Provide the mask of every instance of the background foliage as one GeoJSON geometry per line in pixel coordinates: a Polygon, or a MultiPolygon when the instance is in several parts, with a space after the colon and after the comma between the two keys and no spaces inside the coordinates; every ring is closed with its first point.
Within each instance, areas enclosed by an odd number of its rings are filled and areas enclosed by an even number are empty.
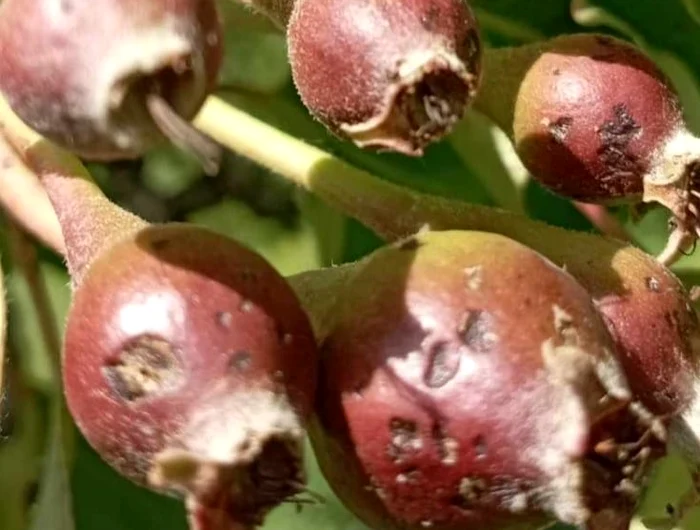
{"type": "MultiPolygon", "coordinates": [[[[11,385],[3,405],[0,450],[0,530],[185,530],[184,513],[179,503],[136,488],[109,469],[70,425],[57,425],[53,398],[59,390],[50,370],[50,355],[39,331],[39,318],[32,303],[26,270],[18,267],[17,251],[6,229],[0,242],[5,257],[11,313],[10,329],[11,385]]],[[[410,159],[399,155],[366,153],[335,139],[309,117],[296,96],[287,64],[284,38],[263,21],[241,11],[229,0],[220,0],[227,22],[226,63],[221,76],[222,95],[230,102],[283,129],[381,176],[424,191],[525,212],[530,216],[573,229],[593,230],[587,220],[568,202],[551,195],[529,179],[504,136],[479,115],[471,112],[450,138],[430,148],[422,159],[410,159]]],[[[355,259],[380,244],[371,233],[275,176],[230,153],[221,174],[215,178],[203,177],[196,162],[176,150],[165,148],[149,154],[142,162],[89,166],[111,198],[152,221],[189,220],[212,228],[240,240],[265,256],[284,274],[355,259]]],[[[700,133],[700,0],[472,0],[488,46],[515,45],[567,32],[592,31],[606,32],[632,40],[650,54],[673,80],[681,95],[691,130],[700,133]]],[[[270,516],[266,530],[360,530],[365,528],[336,501],[310,458],[310,489],[327,497],[326,505],[307,506],[298,514],[295,505],[282,506],[270,516]]],[[[671,458],[661,465],[634,527],[669,528],[664,512],[690,481],[680,462],[671,458]]],[[[69,302],[68,278],[59,259],[48,251],[40,251],[41,278],[48,285],[59,331],[69,302]]],[[[631,225],[623,208],[618,214],[642,248],[654,253],[660,249],[666,236],[666,216],[661,210],[648,213],[638,225],[631,225]]],[[[673,268],[690,285],[700,278],[700,252],[682,260],[673,268]]],[[[700,513],[695,509],[682,524],[685,529],[700,529],[700,513]]]]}

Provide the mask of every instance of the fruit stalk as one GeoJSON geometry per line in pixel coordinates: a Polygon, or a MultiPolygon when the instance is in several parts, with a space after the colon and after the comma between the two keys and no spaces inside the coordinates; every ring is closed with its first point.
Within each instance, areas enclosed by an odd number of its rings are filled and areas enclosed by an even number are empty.
{"type": "Polygon", "coordinates": [[[58,254],[63,254],[65,250],[61,229],[47,194],[37,177],[22,163],[17,154],[11,147],[0,131],[0,156],[3,166],[0,176],[0,203],[4,211],[27,232],[58,254]]]}
{"type": "Polygon", "coordinates": [[[147,226],[146,222],[134,215],[118,207],[106,198],[94,182],[84,166],[71,154],[59,148],[33,131],[17,117],[4,100],[0,100],[0,118],[3,135],[25,165],[39,177],[52,205],[63,235],[67,264],[73,287],[77,288],[85,271],[94,257],[99,255],[117,240],[135,233],[147,226]]]}

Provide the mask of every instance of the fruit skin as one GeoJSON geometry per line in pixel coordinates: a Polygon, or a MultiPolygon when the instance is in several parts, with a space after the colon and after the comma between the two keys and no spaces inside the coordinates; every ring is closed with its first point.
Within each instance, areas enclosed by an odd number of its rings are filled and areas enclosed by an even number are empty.
{"type": "Polygon", "coordinates": [[[199,510],[202,505],[224,512],[247,524],[258,524],[266,511],[286,497],[298,492],[302,477],[300,466],[303,422],[311,411],[316,381],[316,344],[307,318],[289,285],[260,257],[231,240],[204,229],[188,225],[155,225],[117,243],[91,263],[74,296],[65,331],[63,377],[69,410],[88,441],[107,462],[127,478],[155,490],[190,494],[191,510],[199,510]],[[281,463],[274,479],[248,484],[269,461],[281,463]]]}
{"type": "Polygon", "coordinates": [[[513,131],[517,151],[525,165],[540,182],[554,191],[565,196],[590,202],[610,202],[619,199],[641,199],[644,191],[644,177],[650,170],[657,152],[683,125],[680,105],[675,92],[664,75],[647,56],[637,48],[620,40],[605,36],[574,35],[555,43],[532,64],[522,82],[515,108],[513,131]]]}
{"type": "Polygon", "coordinates": [[[146,108],[145,95],[153,90],[152,82],[160,84],[162,95],[180,116],[189,119],[196,113],[215,84],[222,57],[222,35],[215,3],[211,0],[93,0],[87,2],[72,0],[4,0],[0,9],[0,88],[15,112],[33,129],[64,147],[88,159],[105,160],[137,157],[164,138],[146,108]]]}
{"type": "Polygon", "coordinates": [[[287,28],[289,55],[294,81],[304,103],[314,116],[336,134],[350,139],[360,146],[400,152],[409,155],[422,155],[424,147],[446,135],[461,117],[477,91],[480,78],[482,49],[476,20],[467,2],[463,0],[404,0],[397,2],[326,0],[296,0],[287,28]]]}
{"type": "MultiPolygon", "coordinates": [[[[349,275],[333,310],[332,322],[322,336],[321,377],[314,420],[310,423],[310,436],[323,473],[340,499],[370,527],[391,529],[536,528],[553,518],[594,528],[601,519],[626,529],[635,501],[616,490],[630,485],[621,470],[628,463],[606,458],[601,445],[634,442],[650,427],[629,406],[629,389],[613,354],[614,347],[586,291],[570,276],[525,246],[493,234],[453,231],[424,233],[372,254],[349,275]]],[[[662,442],[650,442],[650,451],[662,450],[662,442]]]]}

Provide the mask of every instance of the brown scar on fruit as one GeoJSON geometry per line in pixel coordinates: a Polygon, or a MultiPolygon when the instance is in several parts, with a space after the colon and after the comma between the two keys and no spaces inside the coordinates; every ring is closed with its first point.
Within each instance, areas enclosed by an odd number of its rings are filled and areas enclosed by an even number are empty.
{"type": "Polygon", "coordinates": [[[141,337],[125,347],[114,363],[104,367],[103,371],[110,385],[119,396],[128,401],[132,401],[146,396],[173,390],[183,382],[184,373],[173,345],[167,341],[153,337],[141,337]]]}

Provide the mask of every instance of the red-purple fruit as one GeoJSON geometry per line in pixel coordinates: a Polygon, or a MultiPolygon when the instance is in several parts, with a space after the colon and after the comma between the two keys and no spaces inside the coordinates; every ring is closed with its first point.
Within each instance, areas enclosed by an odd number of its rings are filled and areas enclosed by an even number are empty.
{"type": "Polygon", "coordinates": [[[229,239],[198,227],[174,224],[150,226],[114,244],[93,261],[77,285],[65,330],[63,374],[68,407],[85,438],[112,467],[133,481],[159,491],[172,492],[186,496],[193,530],[219,530],[252,527],[260,523],[268,510],[303,490],[302,452],[305,420],[311,409],[316,380],[316,343],[307,317],[287,282],[261,257],[229,239]]]}
{"type": "Polygon", "coordinates": [[[687,131],[676,92],[652,60],[631,44],[608,36],[592,34],[562,36],[527,46],[491,50],[486,58],[488,69],[484,76],[483,90],[475,102],[475,107],[491,117],[510,133],[521,159],[536,179],[554,192],[579,201],[598,203],[633,202],[658,202],[670,209],[673,215],[674,230],[659,260],[670,263],[697,236],[700,199],[697,176],[700,156],[700,141],[687,131]]]}
{"type": "MultiPolygon", "coordinates": [[[[461,117],[478,89],[481,67],[481,47],[479,31],[473,13],[465,0],[404,0],[400,1],[346,0],[295,0],[287,28],[288,48],[294,81],[302,100],[312,114],[332,131],[360,146],[400,152],[409,155],[421,155],[425,146],[444,137],[461,117]]],[[[269,2],[258,0],[261,5],[269,12],[269,2]]]]}
{"type": "Polygon", "coordinates": [[[571,276],[529,248],[500,235],[476,232],[426,232],[375,253],[347,276],[322,337],[320,384],[310,434],[322,471],[339,498],[366,523],[377,529],[491,530],[537,528],[555,518],[566,523],[606,530],[627,528],[648,463],[663,452],[664,427],[633,401],[611,340],[588,294],[571,276]]]}
{"type": "Polygon", "coordinates": [[[187,120],[194,116],[215,84],[222,57],[222,36],[215,1],[206,0],[3,0],[0,11],[0,89],[17,115],[39,133],[87,159],[106,160],[137,157],[166,137],[200,157],[207,171],[214,172],[218,164],[219,147],[192,127],[187,120]]]}

